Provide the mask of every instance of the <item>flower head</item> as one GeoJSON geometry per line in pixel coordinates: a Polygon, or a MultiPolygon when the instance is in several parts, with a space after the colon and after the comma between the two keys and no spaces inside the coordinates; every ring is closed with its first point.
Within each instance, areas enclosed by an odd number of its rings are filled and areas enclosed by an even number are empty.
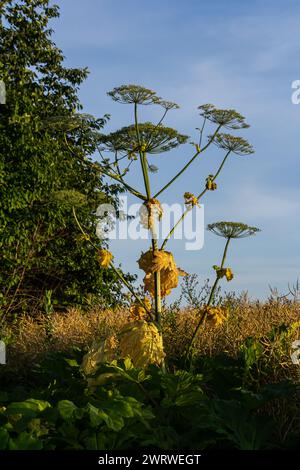
{"type": "Polygon", "coordinates": [[[157,96],[156,92],[144,87],[138,85],[131,84],[127,85],[123,85],[119,87],[116,87],[111,91],[106,94],[111,97],[115,101],[124,104],[132,104],[147,105],[156,104],[161,106],[167,111],[174,109],[178,109],[179,107],[176,103],[164,100],[157,96]]]}
{"type": "Polygon", "coordinates": [[[163,107],[166,111],[173,109],[178,109],[180,108],[179,105],[173,102],[163,100],[159,99],[157,103],[158,104],[163,107]]]}
{"type": "Polygon", "coordinates": [[[196,196],[193,193],[187,192],[184,193],[185,205],[188,206],[186,207],[190,209],[196,205],[199,206],[198,200],[196,196]]]}
{"type": "Polygon", "coordinates": [[[99,263],[101,267],[105,268],[109,267],[111,260],[112,262],[113,257],[112,253],[109,251],[105,249],[101,249],[99,250],[98,251],[98,257],[99,263]]]}
{"type": "Polygon", "coordinates": [[[261,230],[257,228],[249,226],[245,224],[237,222],[228,222],[222,221],[207,225],[207,229],[217,235],[226,238],[244,238],[255,234],[261,230]]]}
{"type": "MultiPolygon", "coordinates": [[[[234,153],[238,155],[248,155],[254,153],[254,150],[252,146],[246,139],[228,134],[223,133],[219,133],[213,138],[213,143],[220,148],[234,153]]],[[[212,139],[212,135],[207,138],[212,139]]]]}
{"type": "Polygon", "coordinates": [[[218,279],[222,279],[220,278],[226,277],[227,281],[231,281],[232,280],[234,276],[232,271],[231,268],[222,268],[218,266],[214,265],[213,268],[216,272],[217,276],[218,279]]]}
{"type": "Polygon", "coordinates": [[[217,189],[217,183],[214,182],[214,175],[209,175],[206,179],[206,189],[209,190],[213,191],[217,189]]]}
{"type": "Polygon", "coordinates": [[[205,104],[198,107],[201,110],[200,115],[206,119],[214,123],[222,126],[229,129],[236,129],[247,128],[250,126],[245,123],[245,118],[239,113],[232,109],[217,109],[214,105],[210,104],[205,104]]]}
{"type": "Polygon", "coordinates": [[[138,124],[140,142],[138,139],[135,126],[133,125],[125,127],[102,138],[102,142],[107,150],[114,152],[121,152],[131,154],[140,151],[152,154],[156,154],[168,151],[186,142],[189,137],[181,134],[180,134],[174,129],[162,125],[156,126],[149,122],[138,124]]]}
{"type": "Polygon", "coordinates": [[[160,98],[156,94],[156,92],[141,86],[132,84],[127,85],[123,85],[119,87],[116,87],[111,91],[106,94],[111,97],[115,101],[124,104],[140,104],[145,105],[156,104],[160,102],[160,98]]]}
{"type": "Polygon", "coordinates": [[[228,319],[228,309],[223,307],[218,307],[208,306],[208,305],[204,307],[204,313],[206,314],[206,318],[209,323],[213,324],[213,326],[217,327],[221,325],[222,323],[228,319]]]}

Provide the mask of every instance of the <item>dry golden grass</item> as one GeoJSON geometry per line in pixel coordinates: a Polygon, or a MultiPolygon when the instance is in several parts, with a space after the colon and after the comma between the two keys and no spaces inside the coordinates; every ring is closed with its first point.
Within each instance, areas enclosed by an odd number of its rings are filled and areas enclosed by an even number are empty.
{"type": "MultiPolygon", "coordinates": [[[[230,313],[228,321],[224,322],[221,326],[216,328],[207,323],[201,329],[199,333],[196,348],[203,353],[210,355],[214,355],[222,352],[226,352],[231,355],[235,356],[240,346],[248,336],[259,338],[269,333],[272,328],[284,324],[288,326],[294,325],[295,329],[295,337],[300,338],[300,303],[277,302],[259,303],[244,302],[238,303],[230,308],[230,313]],[[294,324],[299,321],[299,326],[294,324]]],[[[195,309],[190,308],[182,310],[175,316],[166,315],[164,319],[165,341],[169,354],[181,354],[199,319],[199,315],[195,309]]]]}
{"type": "Polygon", "coordinates": [[[47,352],[54,351],[67,351],[77,347],[84,349],[88,349],[95,339],[104,338],[120,330],[123,325],[127,322],[128,312],[124,310],[120,311],[114,310],[105,310],[98,308],[94,308],[87,312],[82,312],[78,309],[72,308],[65,313],[53,313],[50,318],[42,314],[32,317],[25,315],[12,325],[6,325],[1,334],[9,338],[8,351],[8,363],[21,366],[25,363],[38,362],[47,352]]]}
{"type": "MultiPolygon", "coordinates": [[[[239,301],[230,307],[230,315],[228,321],[216,328],[208,324],[202,326],[196,344],[196,349],[200,354],[213,355],[225,352],[234,357],[238,354],[241,346],[249,336],[259,338],[264,347],[266,360],[274,363],[274,378],[276,378],[276,371],[280,371],[280,376],[285,368],[288,374],[299,375],[299,367],[292,364],[290,357],[290,345],[294,339],[300,339],[300,304],[284,301],[270,301],[266,303],[239,301]],[[284,340],[281,336],[271,342],[266,336],[272,328],[284,324],[291,328],[284,340]]],[[[23,364],[37,361],[48,351],[67,351],[75,347],[86,349],[97,339],[104,338],[119,331],[128,320],[129,313],[126,309],[120,310],[105,310],[96,307],[84,313],[75,308],[71,308],[65,314],[55,313],[49,318],[43,315],[33,318],[25,316],[18,320],[14,325],[6,326],[4,332],[10,339],[8,350],[9,360],[13,363],[23,364]]],[[[187,308],[175,312],[164,310],[163,321],[164,345],[168,357],[172,358],[181,356],[184,352],[199,317],[198,313],[195,309],[187,308]]]]}
{"type": "MultiPolygon", "coordinates": [[[[224,353],[236,358],[248,337],[256,338],[263,347],[264,352],[261,359],[270,369],[272,375],[268,379],[277,380],[287,377],[300,379],[300,367],[292,363],[290,355],[292,351],[291,346],[294,340],[300,339],[300,303],[284,301],[270,301],[265,303],[244,301],[236,303],[229,308],[230,312],[229,319],[217,328],[208,323],[204,324],[200,330],[195,345],[195,350],[201,354],[212,356],[224,353]],[[272,329],[279,327],[284,324],[288,327],[288,331],[284,334],[277,333],[272,341],[268,336],[272,329]]],[[[170,357],[177,357],[183,354],[199,319],[199,314],[194,308],[179,311],[176,315],[167,314],[164,319],[164,335],[166,354],[170,357]]]]}

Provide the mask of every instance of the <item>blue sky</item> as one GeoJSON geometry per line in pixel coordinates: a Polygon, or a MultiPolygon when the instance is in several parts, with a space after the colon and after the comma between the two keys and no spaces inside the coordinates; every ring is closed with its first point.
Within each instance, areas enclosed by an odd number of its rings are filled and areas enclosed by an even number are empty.
{"type": "MultiPolygon", "coordinates": [[[[261,228],[262,232],[255,237],[239,240],[232,244],[228,261],[236,275],[231,283],[224,286],[225,290],[248,291],[252,297],[266,298],[269,294],[268,285],[277,286],[281,292],[286,292],[287,284],[295,282],[300,273],[299,235],[300,231],[299,144],[300,105],[291,104],[292,82],[300,78],[299,58],[300,54],[300,3],[295,0],[241,2],[233,0],[187,0],[183,1],[159,0],[57,0],[62,16],[53,22],[54,40],[63,51],[68,66],[89,67],[90,75],[79,91],[85,112],[100,116],[108,112],[111,116],[107,132],[132,122],[132,108],[112,102],[105,92],[121,84],[136,83],[150,88],[166,99],[177,102],[182,108],[170,112],[165,123],[196,140],[197,136],[195,129],[201,122],[197,108],[202,103],[214,103],[217,107],[234,108],[245,116],[252,128],[239,133],[254,145],[256,154],[246,157],[231,157],[218,181],[218,190],[208,194],[204,202],[206,223],[222,220],[241,221],[261,228]]],[[[197,273],[201,281],[213,275],[211,266],[219,262],[224,240],[206,232],[204,248],[199,251],[185,251],[183,241],[170,242],[169,247],[174,253],[179,266],[191,273],[197,273]]],[[[207,175],[214,172],[223,157],[215,148],[191,166],[184,176],[163,197],[164,202],[181,202],[184,191],[199,192],[207,175]]],[[[154,177],[153,188],[158,188],[183,165],[191,154],[192,146],[186,145],[176,152],[153,157],[152,161],[161,170],[154,177]]],[[[138,273],[136,262],[141,250],[148,248],[145,241],[120,241],[111,243],[116,261],[122,263],[123,269],[138,273]]],[[[144,120],[158,118],[155,110],[145,109],[144,120]]],[[[136,176],[130,180],[136,182],[136,176]]]]}

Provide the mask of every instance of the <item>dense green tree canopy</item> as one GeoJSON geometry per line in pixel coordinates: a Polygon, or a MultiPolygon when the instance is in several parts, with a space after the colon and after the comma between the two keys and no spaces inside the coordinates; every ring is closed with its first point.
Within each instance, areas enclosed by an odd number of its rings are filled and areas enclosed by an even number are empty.
{"type": "Polygon", "coordinates": [[[58,16],[58,7],[49,6],[49,0],[0,1],[1,22],[0,27],[0,78],[6,85],[6,104],[0,104],[0,249],[1,254],[0,293],[3,312],[7,314],[26,309],[29,303],[32,309],[39,309],[49,295],[57,306],[65,306],[71,303],[83,303],[103,297],[108,302],[118,301],[119,282],[110,270],[104,271],[99,268],[96,252],[80,234],[72,213],[72,206],[76,206],[78,217],[91,234],[95,233],[96,218],[95,211],[100,201],[112,201],[117,204],[118,187],[105,185],[92,158],[97,142],[97,137],[107,118],[96,119],[91,116],[80,114],[81,107],[77,95],[79,85],[84,81],[88,73],[86,69],[65,68],[63,53],[51,40],[51,30],[48,26],[49,21],[58,16]]]}

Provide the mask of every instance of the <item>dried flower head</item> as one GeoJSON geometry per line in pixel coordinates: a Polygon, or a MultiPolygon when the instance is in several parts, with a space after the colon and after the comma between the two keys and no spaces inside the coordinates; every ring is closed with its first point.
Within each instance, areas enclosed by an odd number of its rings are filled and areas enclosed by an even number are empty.
{"type": "Polygon", "coordinates": [[[217,235],[226,238],[244,238],[255,234],[261,230],[257,228],[249,226],[245,224],[237,222],[228,222],[222,221],[207,225],[207,229],[217,235]]]}
{"type": "Polygon", "coordinates": [[[112,253],[109,251],[105,249],[101,249],[99,250],[98,251],[98,257],[99,263],[101,267],[105,268],[109,267],[111,260],[112,262],[113,257],[112,253]]]}
{"type": "Polygon", "coordinates": [[[210,104],[205,104],[198,107],[201,110],[200,115],[206,119],[214,123],[222,126],[228,129],[236,129],[247,128],[250,126],[245,123],[245,118],[239,113],[232,109],[217,109],[214,105],[210,104]]]}
{"type": "Polygon", "coordinates": [[[213,191],[217,189],[217,183],[214,182],[214,175],[208,175],[208,177],[206,179],[206,189],[209,190],[213,191]]]}
{"type": "Polygon", "coordinates": [[[139,104],[143,105],[160,104],[160,98],[156,94],[156,92],[141,86],[132,84],[127,85],[123,85],[119,87],[116,87],[111,91],[106,94],[111,97],[115,101],[124,104],[139,104]]]}
{"type": "MultiPolygon", "coordinates": [[[[213,143],[220,148],[225,150],[230,151],[238,155],[248,155],[254,153],[254,150],[252,146],[246,139],[228,134],[223,133],[219,133],[213,138],[213,143]]],[[[214,137],[210,136],[207,138],[210,140],[214,137]]]]}
{"type": "Polygon", "coordinates": [[[227,281],[231,281],[232,280],[234,276],[232,271],[231,268],[222,268],[216,265],[214,265],[213,268],[216,272],[218,280],[219,279],[226,277],[227,281]]]}
{"type": "Polygon", "coordinates": [[[143,368],[148,366],[150,364],[160,365],[164,359],[165,355],[163,348],[162,338],[156,326],[152,323],[148,323],[145,321],[141,320],[139,321],[131,322],[122,329],[120,333],[120,351],[123,358],[129,357],[135,367],[139,367],[143,368]]]}
{"type": "Polygon", "coordinates": [[[189,137],[178,133],[175,129],[173,129],[162,125],[156,126],[149,122],[138,124],[140,141],[141,145],[139,143],[137,136],[135,125],[124,127],[117,131],[103,137],[102,141],[107,150],[114,152],[134,153],[140,150],[147,153],[154,154],[165,152],[170,150],[186,142],[189,137]]]}
{"type": "Polygon", "coordinates": [[[193,193],[187,192],[184,193],[185,205],[188,206],[186,207],[190,209],[196,205],[199,206],[198,200],[196,196],[193,193]]]}
{"type": "Polygon", "coordinates": [[[206,320],[210,323],[211,323],[216,327],[220,326],[223,322],[227,320],[228,318],[229,313],[227,308],[222,307],[218,307],[208,306],[208,305],[204,307],[204,312],[206,315],[206,320]]]}

